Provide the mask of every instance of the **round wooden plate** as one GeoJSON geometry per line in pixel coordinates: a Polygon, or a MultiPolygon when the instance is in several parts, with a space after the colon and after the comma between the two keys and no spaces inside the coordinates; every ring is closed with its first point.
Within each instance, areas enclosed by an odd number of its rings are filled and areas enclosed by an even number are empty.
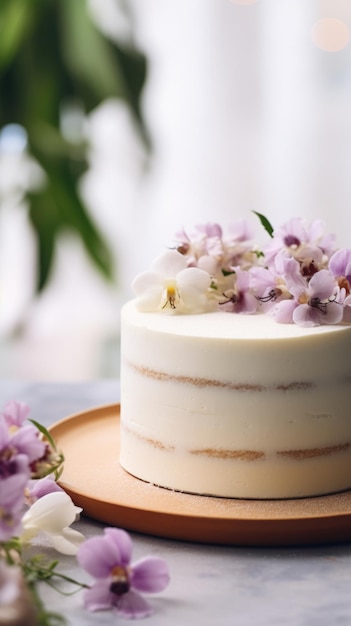
{"type": "Polygon", "coordinates": [[[65,467],[59,483],[69,494],[77,506],[81,506],[85,515],[108,525],[119,526],[129,530],[162,537],[205,543],[256,546],[281,546],[344,542],[351,540],[351,491],[319,497],[289,500],[239,500],[191,495],[160,488],[137,479],[124,471],[119,464],[119,405],[107,405],[73,415],[58,422],[50,428],[50,432],[65,456],[65,467]]]}

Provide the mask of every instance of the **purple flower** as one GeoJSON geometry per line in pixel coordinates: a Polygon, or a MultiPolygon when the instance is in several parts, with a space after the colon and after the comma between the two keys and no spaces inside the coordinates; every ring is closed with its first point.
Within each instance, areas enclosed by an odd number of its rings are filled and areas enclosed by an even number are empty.
{"type": "Polygon", "coordinates": [[[133,618],[146,617],[152,613],[151,607],[138,592],[152,593],[162,591],[167,585],[169,581],[169,575],[168,568],[164,560],[156,557],[147,557],[131,565],[132,542],[128,533],[123,530],[114,528],[105,528],[103,537],[94,537],[85,541],[80,547],[77,556],[79,564],[91,575],[96,579],[93,585],[85,593],[85,607],[92,611],[105,610],[114,608],[126,617],[133,618]]]}
{"type": "Polygon", "coordinates": [[[313,275],[309,282],[300,275],[292,272],[286,275],[286,280],[288,288],[293,295],[297,305],[293,312],[293,321],[298,324],[305,326],[310,326],[324,324],[337,324],[342,320],[343,314],[343,308],[341,304],[336,301],[338,289],[335,279],[328,270],[321,270],[313,275]]]}
{"type": "Polygon", "coordinates": [[[274,260],[277,254],[283,250],[300,262],[302,274],[309,277],[313,276],[318,271],[325,268],[329,257],[335,251],[335,235],[324,235],[325,224],[320,220],[315,220],[308,224],[306,221],[300,218],[293,218],[274,231],[273,238],[264,250],[266,262],[270,265],[274,260]]]}
{"type": "Polygon", "coordinates": [[[267,311],[276,306],[276,304],[283,300],[289,299],[291,296],[287,289],[284,279],[274,268],[266,268],[257,266],[250,269],[251,286],[256,297],[260,303],[263,311],[267,311]]]}
{"type": "Polygon", "coordinates": [[[64,491],[57,483],[54,478],[53,473],[43,478],[36,480],[30,480],[27,486],[26,493],[26,501],[28,505],[32,505],[36,501],[46,495],[53,492],[64,491]]]}
{"type": "Polygon", "coordinates": [[[271,316],[276,322],[281,323],[294,323],[293,315],[295,310],[298,305],[294,299],[290,299],[288,300],[282,300],[274,305],[274,306],[270,311],[271,316]]]}
{"type": "Polygon", "coordinates": [[[2,480],[17,473],[26,473],[29,478],[29,463],[27,455],[17,450],[17,449],[13,442],[13,438],[10,433],[4,418],[0,415],[0,480],[2,480]]]}
{"type": "Polygon", "coordinates": [[[26,424],[20,428],[11,436],[11,446],[18,451],[16,452],[26,455],[30,464],[40,459],[44,455],[46,446],[44,442],[40,440],[38,430],[31,424],[26,424]]]}
{"type": "Polygon", "coordinates": [[[333,254],[329,261],[329,269],[332,274],[337,280],[340,288],[344,289],[347,296],[351,293],[351,249],[341,249],[333,254]]]}
{"type": "Polygon", "coordinates": [[[248,271],[241,270],[240,268],[235,268],[234,288],[228,290],[223,293],[225,300],[219,303],[222,309],[230,312],[250,314],[256,312],[258,304],[257,300],[250,290],[250,275],[248,271]]]}
{"type": "Polygon", "coordinates": [[[9,427],[14,426],[21,427],[25,420],[28,416],[30,411],[29,406],[25,403],[13,400],[11,400],[5,404],[3,411],[0,414],[4,417],[5,421],[9,427]]]}
{"type": "Polygon", "coordinates": [[[18,534],[21,528],[21,520],[23,509],[25,487],[29,476],[25,473],[17,473],[0,480],[0,542],[5,541],[18,534]]]}

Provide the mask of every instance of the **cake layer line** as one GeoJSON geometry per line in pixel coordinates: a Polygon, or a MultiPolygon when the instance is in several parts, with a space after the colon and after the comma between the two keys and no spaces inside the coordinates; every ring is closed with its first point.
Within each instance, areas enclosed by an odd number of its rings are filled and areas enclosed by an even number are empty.
{"type": "MultiPolygon", "coordinates": [[[[190,449],[189,454],[197,456],[204,456],[223,459],[245,461],[265,460],[268,456],[276,456],[297,461],[343,453],[349,450],[351,446],[351,441],[330,446],[293,450],[277,450],[275,453],[268,455],[263,451],[257,450],[238,450],[218,448],[208,448],[190,449]]],[[[167,445],[156,439],[144,436],[122,423],[121,428],[127,431],[132,435],[156,448],[170,452],[174,451],[176,447],[167,445]]]]}
{"type": "Polygon", "coordinates": [[[267,386],[259,384],[243,383],[236,383],[221,381],[220,380],[171,374],[146,367],[137,365],[129,361],[124,361],[128,366],[140,375],[159,381],[174,382],[184,384],[193,385],[200,388],[209,387],[225,388],[231,390],[245,392],[249,391],[260,392],[275,390],[282,391],[305,390],[312,389],[315,385],[311,382],[294,382],[286,384],[280,384],[271,386],[267,386]]]}

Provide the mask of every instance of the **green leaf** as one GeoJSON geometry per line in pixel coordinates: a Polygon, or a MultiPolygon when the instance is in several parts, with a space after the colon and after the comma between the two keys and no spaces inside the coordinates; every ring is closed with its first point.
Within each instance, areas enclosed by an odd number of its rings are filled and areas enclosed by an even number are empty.
{"type": "Polygon", "coordinates": [[[30,202],[29,211],[29,216],[37,237],[37,246],[38,250],[37,261],[37,290],[41,291],[45,286],[49,280],[53,262],[55,249],[55,243],[61,228],[59,217],[57,213],[55,204],[48,188],[46,188],[40,192],[27,194],[30,202]]]}
{"type": "Polygon", "coordinates": [[[261,223],[270,237],[273,237],[273,234],[274,230],[268,219],[263,215],[262,214],[255,211],[252,212],[257,215],[261,223]]]}
{"type": "Polygon", "coordinates": [[[33,2],[26,0],[1,0],[0,7],[0,70],[10,64],[22,43],[26,33],[31,28],[33,13],[36,9],[33,2]]]}
{"type": "Polygon", "coordinates": [[[91,19],[87,0],[0,0],[0,127],[13,122],[21,125],[27,130],[29,151],[37,160],[46,174],[46,187],[27,194],[30,219],[38,241],[38,290],[42,290],[49,281],[55,256],[57,239],[66,231],[73,233],[81,240],[93,264],[108,280],[113,278],[113,259],[109,247],[79,195],[78,187],[81,175],[86,170],[88,146],[82,141],[78,144],[69,143],[62,134],[60,124],[61,108],[68,102],[77,102],[86,114],[110,97],[122,97],[131,112],[141,137],[147,146],[149,142],[140,106],[141,94],[146,78],[146,60],[144,55],[133,46],[127,47],[105,37],[91,19]]]}
{"type": "Polygon", "coordinates": [[[46,427],[41,424],[33,419],[28,419],[29,423],[30,421],[48,441],[50,444],[53,450],[55,451],[57,450],[55,441],[54,440],[49,432],[46,428],[46,427]]]}

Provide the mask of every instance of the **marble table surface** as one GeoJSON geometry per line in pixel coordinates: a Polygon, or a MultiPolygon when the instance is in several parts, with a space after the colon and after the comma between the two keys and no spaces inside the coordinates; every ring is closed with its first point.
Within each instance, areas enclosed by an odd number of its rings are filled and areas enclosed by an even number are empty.
{"type": "MultiPolygon", "coordinates": [[[[133,533],[134,559],[149,555],[161,556],[168,561],[171,577],[169,587],[162,593],[149,598],[155,613],[144,622],[154,626],[178,626],[192,623],[204,626],[317,626],[351,623],[351,546],[347,544],[336,545],[275,548],[231,547],[181,542],[133,533]]],[[[119,386],[117,381],[106,380],[78,383],[48,383],[1,380],[0,385],[0,407],[11,398],[27,402],[31,408],[31,417],[47,426],[76,412],[119,401],[119,386]]],[[[126,624],[131,622],[109,612],[89,613],[82,608],[82,592],[66,597],[45,586],[43,594],[47,607],[64,615],[68,625],[77,626],[126,624]]],[[[78,568],[74,557],[60,557],[60,570],[68,576],[86,582],[90,579],[78,568]]],[[[88,537],[103,533],[103,525],[83,517],[74,526],[88,537]]],[[[52,559],[58,554],[46,548],[52,559]]]]}

